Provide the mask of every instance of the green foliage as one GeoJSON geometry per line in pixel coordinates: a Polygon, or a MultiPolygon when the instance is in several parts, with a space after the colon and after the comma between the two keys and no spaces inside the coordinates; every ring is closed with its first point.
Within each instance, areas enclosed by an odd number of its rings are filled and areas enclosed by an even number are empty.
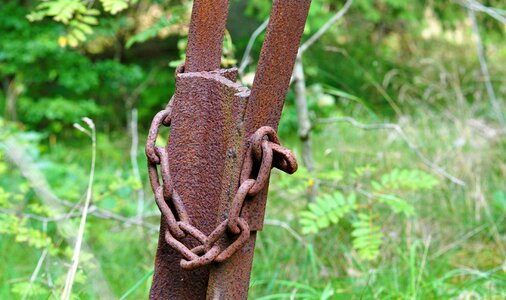
{"type": "Polygon", "coordinates": [[[71,101],[62,97],[55,98],[42,98],[35,102],[28,100],[24,101],[22,106],[20,108],[20,112],[24,113],[28,124],[40,124],[44,122],[48,122],[51,124],[49,130],[56,133],[61,132],[65,125],[71,126],[73,122],[87,116],[99,116],[101,112],[100,108],[91,100],[78,100],[71,101]]]}
{"type": "Polygon", "coordinates": [[[402,213],[407,217],[414,216],[415,214],[415,210],[412,204],[405,200],[400,198],[393,195],[388,195],[380,194],[379,196],[378,194],[378,199],[379,203],[382,203],[387,205],[393,212],[398,213],[396,214],[402,213]]]}
{"type": "Polygon", "coordinates": [[[380,226],[374,225],[373,220],[370,216],[362,213],[357,214],[357,219],[352,222],[353,231],[352,231],[351,235],[353,238],[353,248],[357,250],[360,257],[366,260],[374,260],[377,256],[379,252],[379,249],[382,243],[382,234],[380,226]]]}
{"type": "MultiPolygon", "coordinates": [[[[504,189],[504,134],[492,118],[465,10],[457,2],[445,1],[354,0],[350,10],[303,55],[316,171],[311,173],[302,168],[292,176],[273,171],[267,213],[268,222],[257,236],[250,299],[429,299],[505,298],[504,247],[506,200],[504,189]],[[469,185],[460,188],[420,170],[418,158],[387,131],[363,131],[347,125],[323,126],[318,119],[344,115],[369,123],[391,122],[400,123],[423,153],[469,185]],[[308,195],[317,188],[316,202],[307,205],[308,195]],[[307,235],[299,237],[298,229],[307,235]]],[[[139,299],[148,297],[160,215],[149,190],[142,145],[153,114],[163,108],[174,90],[173,69],[184,60],[192,0],[127,1],[123,0],[32,0],[24,1],[6,0],[0,12],[0,109],[14,98],[17,122],[6,108],[3,113],[9,121],[0,118],[0,250],[9,258],[0,265],[0,299],[22,298],[28,290],[28,299],[58,299],[72,254],[74,232],[65,225],[78,225],[79,203],[87,184],[90,154],[87,136],[71,128],[83,116],[93,116],[98,128],[98,160],[92,210],[88,218],[84,240],[90,247],[81,254],[74,299],[116,298],[139,299]],[[22,145],[26,165],[64,202],[55,207],[47,204],[22,168],[8,160],[9,141],[22,145]],[[132,175],[129,153],[132,140],[128,130],[132,108],[138,108],[140,181],[132,175]],[[137,220],[138,198],[143,187],[145,197],[142,227],[137,220]],[[50,250],[33,284],[28,284],[44,249],[50,250]],[[96,287],[96,277],[111,289],[108,296],[96,287]],[[104,210],[120,219],[97,214],[96,209],[104,210]],[[73,211],[73,218],[63,217],[73,211]]],[[[223,66],[233,66],[243,52],[251,33],[268,17],[272,2],[260,0],[233,1],[224,46],[223,66]]],[[[500,101],[504,90],[504,25],[482,12],[477,14],[494,88],[500,101]]],[[[300,157],[297,111],[292,87],[288,94],[279,130],[282,141],[300,157]]],[[[313,0],[303,39],[307,39],[340,10],[345,1],[313,0]]],[[[261,48],[263,33],[253,47],[248,74],[253,74],[261,48]]],[[[480,2],[504,16],[504,0],[489,0],[480,2]]]]}
{"type": "Polygon", "coordinates": [[[48,294],[49,290],[42,285],[38,283],[20,282],[14,284],[11,290],[13,294],[17,295],[18,297],[22,297],[29,288],[30,291],[29,296],[34,297],[43,297],[48,294]]]}
{"type": "MultiPolygon", "coordinates": [[[[27,15],[28,20],[32,22],[40,21],[46,17],[51,17],[54,21],[67,25],[67,34],[60,37],[59,42],[60,46],[65,47],[68,43],[71,47],[75,47],[81,42],[86,41],[86,37],[93,33],[93,26],[99,25],[97,16],[101,13],[97,9],[90,8],[83,0],[48,0],[37,5],[36,10],[27,15]]],[[[115,2],[127,3],[122,0],[109,1],[103,0],[104,4],[104,9],[112,13],[121,6],[115,2]]]]}
{"type": "Polygon", "coordinates": [[[39,249],[43,248],[47,248],[51,253],[57,253],[58,249],[54,244],[51,239],[47,234],[39,230],[33,228],[29,226],[27,219],[20,219],[19,217],[12,215],[2,214],[0,217],[0,234],[9,235],[14,236],[14,240],[18,243],[25,243],[29,246],[39,249]]]}
{"type": "MultiPolygon", "coordinates": [[[[59,42],[60,46],[64,47],[68,45],[72,47],[76,47],[81,43],[86,41],[88,36],[92,35],[94,31],[93,27],[99,25],[99,19],[100,11],[89,5],[88,1],[80,0],[46,0],[37,5],[35,10],[28,14],[27,17],[31,22],[41,21],[46,17],[50,17],[56,22],[66,25],[67,33],[59,38],[59,42]]],[[[99,0],[103,7],[104,11],[113,15],[128,8],[130,4],[134,4],[138,1],[118,0],[99,0]]]]}
{"type": "MultiPolygon", "coordinates": [[[[308,209],[300,213],[299,223],[303,234],[317,234],[322,230],[332,226],[337,226],[342,219],[353,219],[351,223],[353,230],[351,234],[353,238],[353,248],[357,250],[361,258],[365,260],[373,260],[377,257],[382,241],[381,227],[373,224],[373,219],[370,215],[372,209],[380,213],[381,204],[396,214],[403,214],[407,217],[412,217],[416,214],[413,205],[408,201],[392,193],[394,191],[400,194],[407,192],[414,192],[420,190],[432,190],[438,183],[436,178],[429,174],[420,170],[394,169],[382,175],[379,182],[371,179],[372,174],[376,173],[377,169],[368,165],[356,168],[350,177],[355,180],[354,186],[365,184],[362,179],[365,178],[374,193],[363,192],[362,187],[355,192],[351,192],[348,196],[344,196],[341,192],[337,191],[318,197],[316,201],[308,204],[308,209]],[[357,199],[356,192],[365,195],[364,199],[357,199]]],[[[320,180],[333,181],[342,181],[342,176],[340,172],[334,171],[335,177],[329,175],[319,176],[320,180]]]]}
{"type": "Polygon", "coordinates": [[[30,21],[37,21],[41,19],[46,16],[52,17],[55,21],[67,24],[72,18],[76,13],[84,13],[87,9],[86,5],[79,0],[54,0],[52,1],[47,1],[40,3],[37,7],[38,11],[27,16],[30,21]]]}
{"type": "Polygon", "coordinates": [[[154,38],[158,36],[161,30],[165,29],[174,24],[179,20],[177,14],[168,19],[162,16],[153,26],[133,36],[128,40],[126,44],[126,48],[130,48],[137,43],[142,43],[154,38]]]}
{"type": "Polygon", "coordinates": [[[346,198],[339,192],[334,192],[336,193],[325,195],[314,202],[308,205],[308,210],[301,213],[300,223],[302,227],[302,233],[307,234],[312,233],[316,234],[321,230],[326,228],[332,225],[336,225],[347,213],[356,209],[355,205],[356,197],[353,193],[346,198]]]}
{"type": "Polygon", "coordinates": [[[402,189],[413,191],[425,190],[429,190],[433,188],[438,184],[438,180],[432,175],[427,173],[420,170],[397,169],[397,168],[387,173],[382,175],[379,182],[373,181],[372,185],[375,190],[404,190],[402,189]]]}
{"type": "MultiPolygon", "coordinates": [[[[129,1],[127,0],[100,0],[103,6],[105,11],[110,13],[114,15],[115,14],[128,8],[129,6],[129,1]]],[[[138,2],[136,1],[132,1],[132,3],[138,2]]]]}

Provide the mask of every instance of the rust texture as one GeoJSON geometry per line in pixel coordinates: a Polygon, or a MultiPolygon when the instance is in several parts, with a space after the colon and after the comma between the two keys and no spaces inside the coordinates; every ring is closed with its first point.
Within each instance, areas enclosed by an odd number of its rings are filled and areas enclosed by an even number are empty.
{"type": "Polygon", "coordinates": [[[194,0],[188,39],[188,45],[186,55],[186,72],[212,71],[220,68],[222,50],[224,35],[230,0],[194,0]]]}
{"type": "MultiPolygon", "coordinates": [[[[244,137],[243,146],[246,150],[250,144],[250,138],[259,127],[267,125],[277,130],[299,46],[311,1],[312,0],[274,0],[265,40],[262,49],[252,89],[244,119],[244,137]]],[[[242,251],[235,254],[226,262],[212,267],[209,280],[208,299],[247,299],[252,264],[255,244],[256,234],[252,234],[248,243],[243,247],[242,251]]],[[[262,229],[264,218],[268,187],[267,185],[259,194],[246,202],[243,208],[243,214],[250,224],[250,229],[254,232],[262,229]]],[[[281,161],[277,156],[274,161],[281,161]]]]}
{"type": "MultiPolygon", "coordinates": [[[[224,76],[234,79],[236,73],[218,72],[199,72],[177,74],[176,92],[172,101],[170,115],[171,134],[166,150],[170,164],[171,189],[177,191],[178,197],[185,207],[192,226],[207,236],[215,229],[221,220],[215,212],[223,205],[221,199],[228,199],[233,193],[239,180],[242,131],[238,130],[241,120],[233,116],[241,116],[245,108],[248,91],[224,76]]],[[[167,220],[162,218],[159,242],[155,265],[155,273],[151,293],[151,299],[205,299],[209,270],[209,265],[192,270],[181,269],[181,261],[184,257],[174,248],[167,245],[166,232],[170,232],[167,220]]],[[[200,245],[198,240],[189,235],[179,241],[190,249],[200,245]]],[[[178,221],[185,221],[180,216],[178,221]]]]}
{"type": "Polygon", "coordinates": [[[268,126],[277,129],[288,88],[303,31],[311,1],[312,0],[275,0],[271,11],[271,15],[256,72],[246,116],[246,121],[250,128],[248,128],[246,134],[253,134],[256,129],[262,126],[268,126]]]}
{"type": "Polygon", "coordinates": [[[297,163],[292,153],[280,145],[276,132],[311,0],[275,0],[252,91],[237,84],[237,69],[219,70],[229,1],[194,0],[186,62],[176,70],[176,92],[166,108],[157,114],[153,120],[146,145],[149,175],[156,202],[162,214],[154,277],[150,295],[150,299],[247,299],[250,275],[257,231],[262,229],[270,171],[273,166],[290,174],[297,170],[297,163]],[[161,126],[171,126],[170,136],[166,147],[157,147],[155,143],[161,126]]]}

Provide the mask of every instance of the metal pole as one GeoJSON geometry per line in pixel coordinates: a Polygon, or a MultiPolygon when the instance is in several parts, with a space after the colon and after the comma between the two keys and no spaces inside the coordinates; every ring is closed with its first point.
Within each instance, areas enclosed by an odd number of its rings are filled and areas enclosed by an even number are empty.
{"type": "MultiPolygon", "coordinates": [[[[191,21],[189,31],[188,44],[184,69],[178,71],[187,73],[191,72],[208,71],[219,69],[221,60],[223,40],[229,8],[229,0],[194,0],[191,21]]],[[[160,234],[155,263],[155,270],[150,295],[150,299],[203,299],[206,294],[209,272],[209,266],[193,270],[183,270],[180,266],[181,255],[167,244],[164,237],[167,227],[167,223],[163,217],[160,224],[160,234]]],[[[202,222],[199,218],[195,218],[194,222],[202,222]]],[[[188,245],[193,242],[187,241],[188,245]]],[[[178,160],[174,162],[175,166],[178,160]]],[[[199,99],[191,99],[197,101],[199,99]]]]}
{"type": "Polygon", "coordinates": [[[195,0],[193,5],[191,21],[189,31],[188,42],[185,65],[185,72],[195,72],[216,70],[220,68],[224,35],[228,13],[230,0],[195,0]]]}
{"type": "MultiPolygon", "coordinates": [[[[311,1],[307,0],[275,0],[273,5],[265,39],[262,49],[252,89],[244,119],[245,130],[243,146],[248,147],[248,138],[259,128],[266,125],[277,129],[293,69],[294,64],[311,1]]],[[[248,242],[242,249],[224,263],[215,265],[211,269],[207,299],[247,299],[252,264],[257,231],[262,231],[268,186],[255,197],[247,201],[243,209],[243,213],[247,219],[251,220],[249,224],[252,231],[248,242]]]]}

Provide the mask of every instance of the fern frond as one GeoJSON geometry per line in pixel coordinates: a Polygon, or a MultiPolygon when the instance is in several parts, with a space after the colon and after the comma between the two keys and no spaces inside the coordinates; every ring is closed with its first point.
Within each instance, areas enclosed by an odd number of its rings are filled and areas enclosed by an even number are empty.
{"type": "Polygon", "coordinates": [[[406,217],[409,217],[415,215],[415,210],[413,206],[405,200],[393,195],[380,194],[378,198],[379,202],[386,204],[396,213],[402,213],[406,215],[406,217]]]}
{"type": "Polygon", "coordinates": [[[101,2],[104,8],[104,10],[112,14],[113,15],[127,8],[128,8],[129,5],[127,0],[101,0],[101,2]]]}
{"type": "Polygon", "coordinates": [[[355,194],[350,194],[346,199],[343,194],[339,192],[335,192],[334,194],[328,194],[318,198],[314,203],[310,203],[307,210],[301,213],[299,222],[302,227],[302,234],[317,233],[323,229],[328,227],[333,224],[337,224],[343,216],[355,208],[355,194]]]}
{"type": "Polygon", "coordinates": [[[438,184],[438,180],[432,175],[423,171],[415,169],[411,170],[407,169],[399,169],[395,168],[390,172],[383,175],[382,176],[379,182],[373,182],[372,184],[373,188],[377,190],[381,189],[398,190],[400,189],[413,191],[424,190],[429,190],[438,184]]]}
{"type": "Polygon", "coordinates": [[[374,260],[377,256],[379,252],[379,248],[382,243],[382,239],[383,235],[380,227],[373,224],[372,219],[369,215],[364,214],[360,213],[362,214],[358,214],[358,219],[352,223],[353,231],[352,230],[353,244],[353,248],[357,250],[360,257],[365,260],[374,260]]]}

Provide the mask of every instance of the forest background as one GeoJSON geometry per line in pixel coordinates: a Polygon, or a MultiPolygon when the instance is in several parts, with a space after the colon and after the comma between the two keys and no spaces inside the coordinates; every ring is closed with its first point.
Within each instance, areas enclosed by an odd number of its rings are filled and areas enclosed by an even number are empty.
{"type": "MultiPolygon", "coordinates": [[[[501,0],[420,1],[384,0],[313,0],[299,56],[280,125],[281,141],[296,153],[301,167],[294,176],[272,173],[265,229],[258,236],[250,290],[251,299],[506,299],[506,120],[504,114],[506,95],[506,3],[501,0]]],[[[153,115],[164,107],[174,91],[174,69],[183,61],[192,2],[183,0],[4,0],[0,5],[0,254],[0,299],[144,299],[149,294],[160,216],[149,187],[143,145],[153,115]]],[[[243,84],[251,85],[272,2],[257,0],[232,0],[222,60],[223,67],[238,66],[243,84]]],[[[163,145],[166,133],[158,139],[163,145]]]]}

